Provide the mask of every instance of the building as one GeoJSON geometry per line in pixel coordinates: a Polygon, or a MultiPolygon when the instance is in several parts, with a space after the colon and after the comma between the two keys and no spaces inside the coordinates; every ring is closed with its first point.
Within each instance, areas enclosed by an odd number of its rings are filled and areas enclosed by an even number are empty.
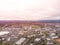
{"type": "Polygon", "coordinates": [[[0,31],[0,42],[3,43],[7,41],[8,36],[6,36],[10,33],[7,31],[0,31]]]}
{"type": "Polygon", "coordinates": [[[10,33],[7,31],[0,31],[0,36],[5,35],[10,33]]]}
{"type": "Polygon", "coordinates": [[[58,37],[55,33],[51,33],[50,36],[53,40],[54,39],[58,38],[58,37]]]}
{"type": "Polygon", "coordinates": [[[46,38],[46,45],[53,45],[53,40],[52,42],[51,38],[47,37],[49,38],[46,38]]]}
{"type": "Polygon", "coordinates": [[[16,43],[15,41],[15,45],[22,45],[26,39],[27,38],[20,38],[16,43]]]}

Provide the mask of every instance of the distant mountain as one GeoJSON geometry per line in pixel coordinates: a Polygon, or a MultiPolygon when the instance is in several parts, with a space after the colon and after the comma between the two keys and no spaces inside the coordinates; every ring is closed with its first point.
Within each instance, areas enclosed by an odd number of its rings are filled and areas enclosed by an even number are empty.
{"type": "Polygon", "coordinates": [[[23,20],[25,21],[17,20],[0,20],[0,24],[11,23],[28,23],[32,22],[30,23],[35,22],[41,23],[39,22],[44,23],[60,23],[60,20],[41,20],[33,21],[29,21],[23,20]]]}
{"type": "Polygon", "coordinates": [[[51,23],[60,23],[60,20],[41,20],[38,22],[42,22],[51,23]]]}

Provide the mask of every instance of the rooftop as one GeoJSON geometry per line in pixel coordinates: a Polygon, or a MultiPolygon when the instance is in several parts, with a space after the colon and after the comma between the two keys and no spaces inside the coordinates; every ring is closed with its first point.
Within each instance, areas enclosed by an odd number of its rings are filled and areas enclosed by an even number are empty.
{"type": "Polygon", "coordinates": [[[10,33],[7,31],[0,31],[0,36],[10,33]]]}
{"type": "Polygon", "coordinates": [[[26,38],[20,38],[16,43],[16,44],[20,44],[26,40],[26,38]]]}

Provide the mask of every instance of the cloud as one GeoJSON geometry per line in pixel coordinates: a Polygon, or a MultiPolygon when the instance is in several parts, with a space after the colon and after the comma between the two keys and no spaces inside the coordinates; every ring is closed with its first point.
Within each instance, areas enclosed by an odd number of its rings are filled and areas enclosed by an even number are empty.
{"type": "Polygon", "coordinates": [[[51,20],[56,19],[60,19],[60,0],[0,0],[0,20],[9,20],[7,19],[12,20],[46,20],[44,19],[48,20],[53,19],[51,20]]]}

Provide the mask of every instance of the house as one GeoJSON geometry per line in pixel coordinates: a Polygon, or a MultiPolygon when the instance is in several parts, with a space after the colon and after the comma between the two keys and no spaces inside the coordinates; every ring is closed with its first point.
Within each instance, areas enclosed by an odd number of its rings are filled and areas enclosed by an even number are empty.
{"type": "Polygon", "coordinates": [[[53,39],[59,38],[58,37],[55,33],[51,33],[49,36],[53,39]]]}
{"type": "Polygon", "coordinates": [[[33,41],[38,42],[42,39],[41,38],[37,38],[33,41]]]}
{"type": "Polygon", "coordinates": [[[48,37],[47,39],[46,37],[46,45],[53,45],[54,44],[52,40],[50,40],[52,39],[48,37]]]}

